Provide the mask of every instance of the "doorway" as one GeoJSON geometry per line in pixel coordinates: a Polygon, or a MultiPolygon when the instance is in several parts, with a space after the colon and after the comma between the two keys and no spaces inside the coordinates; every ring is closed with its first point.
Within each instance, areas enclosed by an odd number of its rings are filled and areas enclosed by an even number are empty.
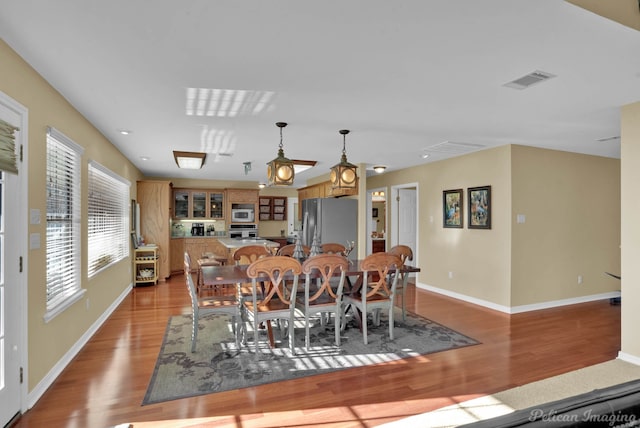
{"type": "MultiPolygon", "coordinates": [[[[27,235],[26,212],[27,179],[26,162],[20,162],[18,157],[18,175],[0,171],[0,403],[0,425],[5,426],[14,416],[26,410],[26,358],[27,354],[26,345],[27,306],[26,302],[27,268],[24,244],[27,235]]],[[[0,92],[0,119],[20,129],[14,133],[16,152],[22,147],[22,153],[26,158],[27,127],[27,109],[12,99],[0,92]]]]}
{"type": "Polygon", "coordinates": [[[386,251],[388,249],[387,242],[387,226],[388,212],[387,205],[386,188],[380,188],[376,189],[371,189],[367,191],[367,222],[366,233],[367,239],[366,254],[370,254],[374,252],[386,251]]]}

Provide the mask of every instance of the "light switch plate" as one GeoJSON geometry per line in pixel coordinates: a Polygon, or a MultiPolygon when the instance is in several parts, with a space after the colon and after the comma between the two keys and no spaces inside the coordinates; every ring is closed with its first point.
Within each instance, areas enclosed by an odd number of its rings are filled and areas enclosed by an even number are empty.
{"type": "Polygon", "coordinates": [[[526,219],[524,214],[517,214],[516,218],[516,222],[519,224],[524,224],[526,219]]]}
{"type": "Polygon", "coordinates": [[[35,225],[40,224],[41,220],[40,219],[40,210],[38,209],[31,209],[30,212],[30,223],[31,225],[35,225]]]}
{"type": "Polygon", "coordinates": [[[29,238],[30,246],[29,244],[30,249],[39,249],[40,247],[40,234],[38,233],[31,233],[29,238]]]}

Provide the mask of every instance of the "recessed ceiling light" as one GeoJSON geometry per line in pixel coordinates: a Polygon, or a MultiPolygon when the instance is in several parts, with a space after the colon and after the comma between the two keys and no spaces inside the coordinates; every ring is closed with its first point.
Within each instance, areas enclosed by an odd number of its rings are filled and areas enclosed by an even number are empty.
{"type": "Polygon", "coordinates": [[[423,159],[427,159],[430,155],[431,154],[426,153],[421,156],[423,159]]]}
{"type": "Polygon", "coordinates": [[[143,161],[147,161],[150,160],[150,157],[146,156],[142,156],[139,158],[143,161]]]}
{"type": "Polygon", "coordinates": [[[128,135],[132,134],[132,131],[124,129],[122,129],[118,130],[119,133],[123,135],[128,135]]]}

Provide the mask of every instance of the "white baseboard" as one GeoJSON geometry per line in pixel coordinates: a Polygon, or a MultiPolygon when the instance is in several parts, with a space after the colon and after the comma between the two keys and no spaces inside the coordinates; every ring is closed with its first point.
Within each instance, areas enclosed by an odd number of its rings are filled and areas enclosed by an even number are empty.
{"type": "Polygon", "coordinates": [[[510,307],[491,302],[448,290],[420,283],[415,285],[419,288],[430,291],[460,300],[471,303],[508,314],[514,314],[575,304],[620,297],[621,293],[617,291],[565,299],[510,307]]]}
{"type": "Polygon", "coordinates": [[[27,395],[27,405],[29,409],[33,407],[40,398],[83,347],[115,310],[118,306],[132,290],[132,284],[130,283],[121,294],[91,326],[54,366],[47,374],[27,395]]]}
{"type": "Polygon", "coordinates": [[[632,364],[640,366],[640,357],[625,353],[621,351],[620,351],[617,358],[623,361],[628,362],[632,364]]]}

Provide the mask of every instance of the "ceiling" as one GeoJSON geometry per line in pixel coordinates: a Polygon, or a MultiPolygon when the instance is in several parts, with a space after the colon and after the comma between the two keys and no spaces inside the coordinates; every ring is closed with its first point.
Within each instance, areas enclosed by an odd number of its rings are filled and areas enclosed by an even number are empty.
{"type": "Polygon", "coordinates": [[[640,100],[640,32],[559,0],[402,0],[248,1],[226,0],[57,0],[1,0],[0,36],[129,158],[146,176],[266,182],[266,162],[276,157],[280,137],[275,122],[288,122],[283,131],[284,152],[288,158],[318,160],[317,166],[296,176],[296,187],[304,186],[307,179],[325,174],[340,158],[343,141],[339,129],[352,130],[345,138],[348,161],[368,167],[381,163],[390,171],[506,144],[518,144],[619,158],[620,136],[619,107],[640,100]],[[178,170],[172,155],[173,150],[207,152],[207,161],[201,170],[178,170]],[[557,76],[520,91],[503,85],[536,70],[557,76]]]}

